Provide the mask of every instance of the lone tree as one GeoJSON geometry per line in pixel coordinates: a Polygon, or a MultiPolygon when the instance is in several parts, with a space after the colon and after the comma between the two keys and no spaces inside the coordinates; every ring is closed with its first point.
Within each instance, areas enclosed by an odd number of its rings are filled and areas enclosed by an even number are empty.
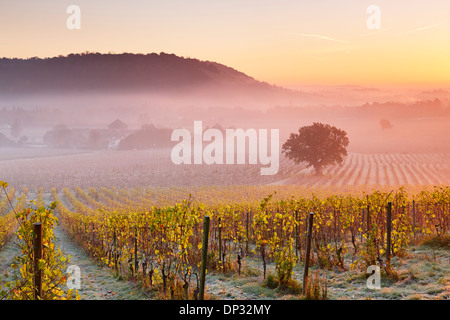
{"type": "Polygon", "coordinates": [[[382,129],[384,132],[384,130],[393,128],[393,126],[389,120],[387,119],[381,119],[379,122],[382,129]]]}
{"type": "Polygon", "coordinates": [[[342,165],[344,159],[347,155],[346,147],[348,146],[349,140],[345,131],[329,125],[316,122],[309,126],[300,127],[298,133],[291,133],[290,138],[282,145],[282,151],[286,156],[297,164],[304,162],[308,162],[308,167],[313,166],[316,174],[321,175],[324,167],[335,164],[342,165]]]}

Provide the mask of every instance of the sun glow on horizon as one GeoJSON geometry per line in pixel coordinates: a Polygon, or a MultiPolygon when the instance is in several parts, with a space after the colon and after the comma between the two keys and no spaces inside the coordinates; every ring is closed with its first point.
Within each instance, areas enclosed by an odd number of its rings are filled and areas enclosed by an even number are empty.
{"type": "Polygon", "coordinates": [[[66,10],[71,2],[51,0],[37,3],[29,2],[24,6],[12,1],[0,4],[0,26],[2,30],[2,56],[11,58],[48,57],[88,51],[92,52],[141,53],[163,52],[221,63],[243,72],[261,81],[284,86],[309,85],[425,85],[450,86],[450,44],[447,40],[450,28],[446,13],[450,11],[450,3],[437,0],[423,1],[411,1],[407,4],[394,4],[385,0],[378,1],[381,13],[381,29],[369,30],[366,25],[368,1],[349,0],[344,3],[325,1],[317,4],[286,0],[272,4],[267,2],[253,1],[206,2],[202,1],[161,3],[154,1],[137,1],[132,4],[114,2],[103,5],[85,0],[78,1],[81,11],[82,26],[80,30],[67,30],[65,22],[68,16],[66,10]]]}

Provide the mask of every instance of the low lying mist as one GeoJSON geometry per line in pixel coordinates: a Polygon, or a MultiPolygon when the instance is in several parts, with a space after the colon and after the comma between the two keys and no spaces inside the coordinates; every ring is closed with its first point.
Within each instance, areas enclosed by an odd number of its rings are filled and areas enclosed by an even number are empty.
{"type": "MultiPolygon", "coordinates": [[[[319,101],[294,104],[276,104],[258,107],[254,104],[248,106],[249,94],[245,94],[240,101],[237,93],[234,97],[236,103],[209,97],[214,94],[209,91],[169,96],[139,93],[121,94],[90,94],[80,93],[20,96],[2,99],[0,103],[0,133],[12,141],[18,141],[22,137],[27,137],[21,141],[30,144],[45,144],[43,140],[46,132],[62,125],[70,129],[105,129],[117,119],[127,125],[127,135],[149,125],[162,129],[192,128],[194,120],[201,120],[206,127],[220,126],[224,128],[252,128],[279,129],[281,142],[285,141],[291,132],[296,132],[300,126],[309,125],[315,122],[327,123],[347,131],[350,140],[349,151],[357,152],[449,152],[450,146],[447,139],[450,135],[450,105],[446,91],[416,91],[416,97],[409,102],[401,101],[367,101],[361,104],[355,104],[360,98],[360,87],[352,105],[347,105],[338,100],[334,92],[333,96],[335,100],[329,104],[323,104],[323,90],[308,94],[309,98],[317,94],[319,101]],[[17,132],[13,133],[13,126],[19,127],[17,132]]],[[[356,89],[351,87],[346,89],[340,88],[341,94],[348,102],[356,89]]],[[[382,91],[377,91],[383,97],[382,91]]]]}

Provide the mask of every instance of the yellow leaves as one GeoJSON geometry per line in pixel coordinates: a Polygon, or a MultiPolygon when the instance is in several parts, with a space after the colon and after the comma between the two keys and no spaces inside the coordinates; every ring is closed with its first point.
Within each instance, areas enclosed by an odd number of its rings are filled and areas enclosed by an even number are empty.
{"type": "MultiPolygon", "coordinates": [[[[341,241],[350,241],[350,235],[356,236],[356,245],[363,247],[367,242],[373,252],[386,244],[379,241],[385,240],[384,202],[388,195],[380,191],[363,197],[352,195],[346,196],[321,194],[317,196],[288,200],[276,200],[272,195],[257,203],[245,205],[241,203],[231,204],[229,200],[214,207],[196,202],[206,195],[210,196],[213,188],[205,188],[196,193],[196,200],[189,199],[173,206],[173,199],[178,197],[180,190],[171,190],[166,194],[160,190],[144,191],[122,191],[126,196],[119,197],[116,191],[107,194],[112,200],[122,204],[120,211],[116,206],[99,211],[89,209],[96,204],[79,195],[73,196],[68,189],[63,192],[74,211],[72,212],[59,202],[57,208],[62,226],[96,258],[113,267],[115,250],[119,250],[118,261],[120,265],[134,266],[134,237],[137,232],[139,240],[137,250],[138,258],[141,267],[143,261],[147,262],[147,275],[151,267],[153,284],[160,283],[163,267],[171,266],[175,272],[170,275],[175,278],[196,265],[200,266],[198,250],[202,250],[202,222],[205,214],[211,217],[210,243],[212,248],[218,248],[217,229],[221,227],[222,247],[226,241],[226,250],[232,247],[243,247],[247,241],[246,221],[247,213],[250,213],[248,223],[251,251],[259,255],[263,250],[265,255],[273,257],[277,271],[286,276],[297,260],[295,246],[296,242],[304,243],[309,212],[314,212],[314,234],[320,242],[323,239],[322,249],[330,259],[336,259],[338,254],[344,255],[347,250],[341,241]],[[370,205],[370,223],[378,223],[378,229],[370,233],[365,233],[368,205],[370,205]],[[146,213],[137,208],[145,198],[152,199],[145,203],[146,213]],[[114,232],[116,236],[116,243],[112,242],[114,232]],[[360,240],[356,230],[364,237],[360,240]]],[[[392,227],[393,245],[396,250],[407,245],[408,236],[412,226],[408,212],[402,213],[408,203],[404,195],[398,192],[394,204],[392,227]]],[[[425,206],[423,198],[420,204],[421,215],[420,226],[416,226],[416,230],[432,233],[441,216],[449,213],[443,212],[446,207],[439,207],[440,203],[446,203],[441,198],[432,198],[428,192],[425,206]]],[[[3,221],[0,215],[0,242],[3,242],[3,221]]],[[[234,253],[229,250],[226,259],[235,260],[234,253]]],[[[419,202],[416,202],[416,213],[419,212],[419,202]]],[[[57,200],[57,192],[52,190],[55,200],[57,200]]],[[[238,192],[232,190],[229,195],[233,196],[238,192]]],[[[211,253],[217,258],[218,251],[211,253]]],[[[49,249],[53,246],[49,242],[49,249]]]]}
{"type": "Polygon", "coordinates": [[[21,274],[22,278],[25,278],[23,279],[27,278],[27,272],[26,267],[28,266],[24,265],[19,269],[21,274]]]}
{"type": "MultiPolygon", "coordinates": [[[[43,279],[42,277],[43,293],[46,299],[63,299],[63,292],[59,289],[55,287],[52,283],[64,283],[66,279],[63,273],[67,259],[62,255],[60,250],[54,245],[55,238],[53,229],[57,220],[52,211],[52,206],[48,207],[41,206],[36,209],[30,206],[25,208],[26,197],[24,194],[18,201],[15,217],[20,221],[20,227],[16,232],[22,256],[15,257],[15,262],[10,266],[14,269],[19,269],[20,277],[17,281],[9,282],[7,286],[10,290],[13,299],[27,299],[34,294],[32,286],[34,273],[33,268],[33,240],[34,236],[33,229],[33,222],[42,222],[43,233],[42,237],[43,243],[42,259],[37,262],[37,268],[42,271],[43,279]]],[[[36,202],[30,200],[30,204],[34,206],[36,202]]]]}

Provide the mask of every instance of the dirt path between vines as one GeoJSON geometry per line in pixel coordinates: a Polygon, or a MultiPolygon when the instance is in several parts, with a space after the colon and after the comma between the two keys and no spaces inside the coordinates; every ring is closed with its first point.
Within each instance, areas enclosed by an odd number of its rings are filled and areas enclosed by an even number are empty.
{"type": "Polygon", "coordinates": [[[16,237],[14,237],[0,249],[0,286],[4,285],[4,283],[8,282],[13,280],[13,275],[14,271],[11,267],[12,262],[13,264],[14,257],[20,253],[20,249],[14,242],[16,241],[16,237]]]}
{"type": "MultiPolygon", "coordinates": [[[[54,231],[56,242],[65,257],[71,260],[65,265],[69,266],[74,265],[80,267],[80,288],[78,291],[82,299],[91,300],[139,300],[148,299],[148,296],[144,294],[138,284],[116,276],[111,269],[90,257],[86,251],[82,248],[73,240],[69,236],[62,228],[61,226],[57,226],[54,231]]],[[[48,206],[52,201],[51,194],[44,194],[43,199],[48,206]]],[[[65,292],[68,287],[64,286],[65,292]]]]}
{"type": "MultiPolygon", "coordinates": [[[[411,247],[405,257],[393,257],[392,264],[399,274],[398,282],[383,276],[381,280],[381,290],[368,290],[364,270],[318,270],[315,265],[311,270],[311,274],[317,271],[328,280],[328,298],[332,300],[339,299],[390,299],[394,300],[403,299],[442,299],[446,300],[450,298],[450,248],[436,248],[418,244],[411,247]]],[[[82,299],[95,300],[140,300],[149,298],[142,290],[139,284],[116,276],[112,270],[92,258],[73,240],[59,226],[55,230],[56,243],[66,257],[70,257],[70,261],[67,265],[75,265],[79,267],[81,272],[81,288],[79,292],[82,299]]],[[[253,300],[272,299],[297,299],[298,296],[278,292],[261,285],[264,281],[261,268],[261,262],[257,257],[249,256],[243,260],[243,275],[231,274],[227,275],[213,272],[208,275],[206,281],[206,291],[208,299],[249,299],[253,300]]],[[[13,243],[18,240],[14,238],[0,250],[0,284],[12,280],[13,271],[10,266],[15,255],[20,254],[18,246],[13,243]]],[[[302,277],[302,263],[295,267],[293,278],[300,284],[302,277]]],[[[274,266],[272,262],[268,267],[268,274],[275,274],[274,266]]],[[[347,253],[346,258],[346,266],[352,261],[352,253],[347,253]]],[[[47,194],[44,198],[46,204],[50,203],[50,198],[47,194]]]]}
{"type": "MultiPolygon", "coordinates": [[[[80,282],[81,286],[79,292],[81,299],[92,300],[137,300],[148,299],[137,284],[130,281],[121,279],[115,276],[112,270],[89,257],[87,253],[75,243],[68,236],[59,226],[54,229],[56,239],[56,243],[60,248],[65,257],[70,257],[70,261],[66,266],[75,265],[79,267],[81,276],[80,282]]],[[[0,285],[10,281],[14,280],[14,271],[11,267],[15,256],[20,255],[20,249],[16,244],[17,238],[15,237],[0,249],[0,285]]],[[[62,289],[67,292],[67,286],[63,285],[62,289]]]]}
{"type": "Polygon", "coordinates": [[[80,268],[81,278],[81,287],[79,293],[83,299],[94,300],[119,300],[124,299],[128,300],[143,299],[149,299],[142,291],[137,284],[127,280],[123,280],[115,276],[112,270],[94,260],[81,248],[72,240],[68,236],[59,226],[55,230],[56,241],[66,258],[70,256],[70,262],[66,265],[75,265],[80,268]]]}

